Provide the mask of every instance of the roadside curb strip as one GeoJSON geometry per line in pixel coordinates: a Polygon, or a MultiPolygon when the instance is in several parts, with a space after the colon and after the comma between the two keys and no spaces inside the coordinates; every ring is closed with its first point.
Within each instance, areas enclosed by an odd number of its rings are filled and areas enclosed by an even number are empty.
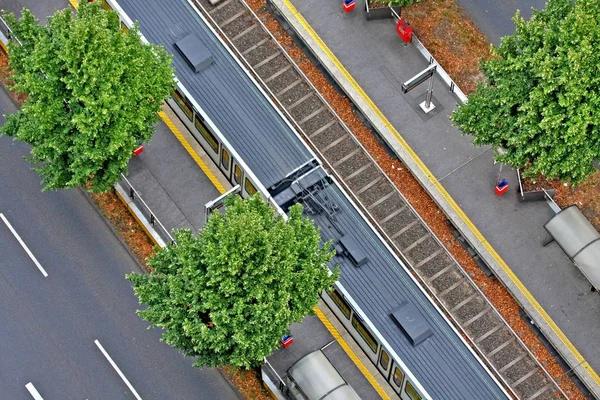
{"type": "Polygon", "coordinates": [[[162,248],[166,248],[166,244],[164,241],[156,231],[152,225],[148,222],[146,218],[134,202],[130,198],[126,192],[119,183],[115,184],[115,189],[117,194],[120,198],[123,203],[127,206],[130,212],[135,218],[142,227],[146,233],[156,245],[162,248]]]}
{"type": "Polygon", "coordinates": [[[297,10],[288,8],[289,0],[269,0],[278,10],[295,32],[311,50],[323,66],[355,105],[365,116],[376,130],[455,226],[491,269],[499,280],[558,352],[591,392],[600,399],[600,382],[594,376],[595,372],[538,303],[494,250],[490,251],[491,246],[454,201],[445,191],[439,182],[428,170],[424,171],[417,161],[419,159],[415,152],[401,138],[397,138],[392,130],[396,130],[374,104],[370,104],[352,84],[344,72],[340,70],[331,57],[336,58],[332,52],[328,53],[322,49],[321,45],[302,24],[299,19],[304,19],[297,10]]]}

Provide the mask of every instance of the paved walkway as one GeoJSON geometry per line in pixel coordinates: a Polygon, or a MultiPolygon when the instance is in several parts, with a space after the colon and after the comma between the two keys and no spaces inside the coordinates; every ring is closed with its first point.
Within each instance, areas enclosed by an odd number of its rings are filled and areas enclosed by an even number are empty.
{"type": "MultiPolygon", "coordinates": [[[[131,158],[127,179],[141,196],[152,211],[158,216],[160,221],[169,232],[175,229],[187,228],[195,232],[201,229],[205,221],[205,204],[220,196],[220,192],[201,169],[190,153],[185,149],[163,120],[157,124],[155,134],[150,142],[144,145],[144,150],[139,156],[131,158]]],[[[189,143],[195,143],[191,135],[167,105],[163,109],[165,119],[173,123],[178,133],[187,138],[189,143]]],[[[215,177],[229,190],[230,185],[209,160],[199,145],[194,150],[202,163],[207,166],[215,177]]]]}
{"type": "Polygon", "coordinates": [[[415,168],[436,200],[447,192],[449,198],[443,200],[449,206],[449,213],[461,219],[464,230],[477,240],[482,252],[490,255],[502,279],[528,311],[543,316],[536,320],[559,341],[564,352],[571,353],[570,361],[580,372],[588,374],[593,382],[598,377],[581,358],[577,350],[596,371],[600,371],[600,351],[597,345],[600,341],[600,295],[590,292],[590,285],[555,243],[545,248],[541,244],[545,236],[544,224],[554,214],[545,203],[519,203],[512,189],[516,188],[516,175],[509,170],[502,175],[510,181],[511,191],[503,197],[496,196],[493,190],[498,166],[493,166],[492,151],[486,147],[473,147],[470,137],[463,136],[447,119],[456,106],[456,100],[440,80],[435,81],[433,103],[437,106],[432,114],[426,115],[417,107],[425,96],[426,84],[405,95],[401,91],[400,84],[427,67],[427,62],[412,44],[404,47],[390,20],[366,22],[360,1],[353,13],[343,14],[340,2],[312,0],[274,0],[290,23],[309,43],[320,60],[369,118],[374,126],[380,125],[383,130],[397,132],[401,135],[387,140],[409,167],[415,168]],[[361,87],[351,84],[352,79],[361,87]],[[561,330],[568,338],[561,336],[561,330]]]}

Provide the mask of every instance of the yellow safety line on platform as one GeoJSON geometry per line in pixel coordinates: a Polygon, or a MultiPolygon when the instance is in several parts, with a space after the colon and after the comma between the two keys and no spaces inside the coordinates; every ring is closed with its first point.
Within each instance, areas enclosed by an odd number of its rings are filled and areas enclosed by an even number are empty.
{"type": "Polygon", "coordinates": [[[201,169],[206,175],[220,193],[221,194],[225,194],[225,189],[223,186],[209,168],[200,157],[193,149],[178,129],[166,114],[163,111],[157,112],[164,122],[174,135],[180,142],[201,169]]]}
{"type": "Polygon", "coordinates": [[[390,398],[373,376],[367,369],[354,352],[349,346],[329,320],[319,308],[315,306],[313,309],[317,316],[330,333],[365,377],[382,399],[387,400],[391,400],[390,398]]]}
{"type": "Polygon", "coordinates": [[[78,9],[79,1],[75,0],[69,0],[69,2],[74,9],[76,10],[78,9]]]}
{"type": "Polygon", "coordinates": [[[481,243],[492,256],[521,292],[539,313],[580,364],[600,386],[600,378],[597,374],[528,290],[505,262],[484,237],[431,172],[383,114],[350,74],[295,7],[290,0],[282,0],[285,5],[309,34],[336,67],[340,71],[371,109],[390,131],[421,170],[481,243]]]}

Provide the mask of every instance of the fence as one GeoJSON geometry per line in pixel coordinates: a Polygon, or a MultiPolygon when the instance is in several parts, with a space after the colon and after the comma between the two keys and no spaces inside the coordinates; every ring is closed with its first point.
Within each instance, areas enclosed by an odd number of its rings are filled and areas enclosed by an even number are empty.
{"type": "Polygon", "coordinates": [[[123,174],[121,174],[122,178],[122,182],[120,184],[123,189],[127,194],[131,203],[135,205],[141,214],[154,229],[160,237],[165,243],[176,243],[173,237],[170,233],[158,219],[147,204],[133,186],[123,174]]]}

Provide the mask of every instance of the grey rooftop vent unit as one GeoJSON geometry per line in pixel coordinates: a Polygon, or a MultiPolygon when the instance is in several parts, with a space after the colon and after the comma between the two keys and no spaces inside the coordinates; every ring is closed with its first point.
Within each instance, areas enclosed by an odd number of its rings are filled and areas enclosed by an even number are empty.
{"type": "Polygon", "coordinates": [[[212,64],[213,60],[212,56],[209,51],[195,34],[189,34],[173,44],[175,47],[182,55],[195,72],[198,73],[207,68],[212,64]]]}
{"type": "Polygon", "coordinates": [[[412,303],[404,302],[399,306],[393,310],[391,316],[396,322],[411,342],[413,346],[417,346],[433,334],[433,333],[428,322],[412,303]]]}
{"type": "Polygon", "coordinates": [[[341,244],[343,254],[346,256],[358,267],[366,263],[367,262],[367,258],[361,247],[358,243],[353,237],[349,235],[344,235],[339,241],[340,246],[341,244]]]}

